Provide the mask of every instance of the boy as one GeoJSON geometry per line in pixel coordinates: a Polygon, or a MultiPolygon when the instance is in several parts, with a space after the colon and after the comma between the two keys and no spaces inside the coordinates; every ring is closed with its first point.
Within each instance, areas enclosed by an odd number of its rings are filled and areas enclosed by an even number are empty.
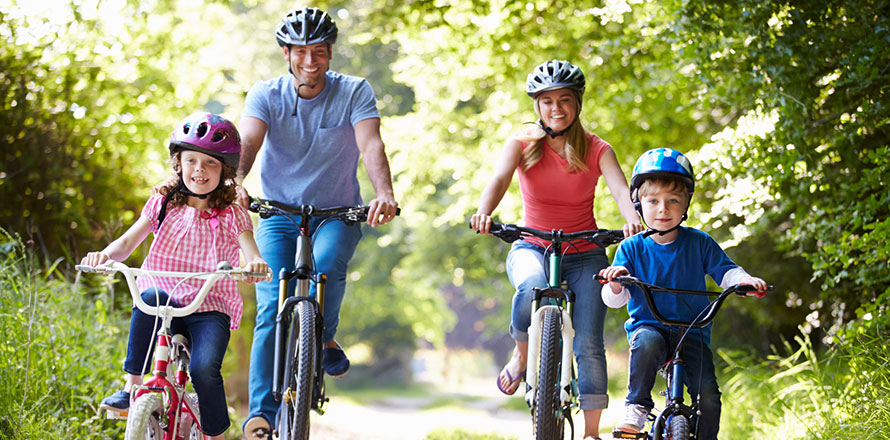
{"type": "MultiPolygon", "coordinates": [[[[610,281],[621,275],[632,275],[644,282],[680,289],[706,290],[705,275],[709,275],[724,288],[737,284],[750,284],[763,292],[767,287],[763,280],[749,275],[732,261],[709,235],[696,229],[679,226],[687,217],[688,206],[694,190],[694,177],[689,160],[676,150],[660,148],[645,152],[635,164],[630,185],[631,198],[636,209],[648,227],[649,231],[625,239],[617,250],[612,266],[602,270],[599,274],[610,281]]],[[[631,347],[628,388],[624,417],[615,427],[616,431],[634,433],[642,430],[648,413],[654,406],[651,396],[657,370],[667,360],[681,333],[680,329],[664,326],[655,320],[640,290],[635,285],[628,289],[613,281],[603,286],[602,295],[605,305],[615,308],[628,304],[629,317],[625,325],[631,347]]],[[[710,326],[689,333],[681,353],[687,365],[687,386],[691,397],[700,394],[702,414],[699,425],[699,439],[717,439],[721,404],[710,345],[710,326]]],[[[655,295],[657,310],[667,318],[691,321],[709,304],[709,297],[689,294],[655,295]]]]}

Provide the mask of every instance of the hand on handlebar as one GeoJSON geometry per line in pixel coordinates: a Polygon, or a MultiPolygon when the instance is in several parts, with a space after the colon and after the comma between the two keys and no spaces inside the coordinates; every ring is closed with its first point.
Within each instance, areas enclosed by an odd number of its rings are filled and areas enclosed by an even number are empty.
{"type": "Polygon", "coordinates": [[[241,184],[235,186],[236,194],[236,202],[246,209],[249,209],[251,201],[251,198],[246,190],[241,184]]]}
{"type": "Polygon", "coordinates": [[[266,262],[261,259],[257,259],[247,263],[243,269],[246,272],[259,273],[263,273],[268,275],[262,277],[252,276],[247,277],[242,281],[249,283],[253,283],[271,280],[271,272],[266,262]]]}
{"type": "Polygon", "coordinates": [[[111,258],[103,252],[99,251],[97,252],[90,252],[84,257],[82,259],[80,264],[82,265],[95,267],[100,265],[104,263],[111,258]]]}
{"type": "Polygon", "coordinates": [[[379,197],[380,196],[370,201],[368,205],[369,207],[367,221],[368,225],[375,228],[379,225],[385,224],[393,220],[398,213],[398,204],[392,196],[379,197]]]}
{"type": "Polygon", "coordinates": [[[641,223],[631,223],[629,224],[625,224],[622,229],[624,234],[624,237],[627,238],[643,231],[646,229],[641,223]]]}
{"type": "Polygon", "coordinates": [[[490,234],[490,230],[492,223],[491,216],[486,214],[476,213],[470,219],[470,227],[478,233],[485,234],[490,234]]]}
{"type": "Polygon", "coordinates": [[[620,293],[622,290],[622,285],[614,279],[620,276],[625,276],[630,274],[626,268],[622,266],[610,266],[603,269],[599,272],[599,276],[602,279],[597,279],[603,284],[609,282],[612,292],[616,294],[620,293]]]}
{"type": "Polygon", "coordinates": [[[748,293],[758,298],[764,297],[770,289],[770,288],[764,280],[757,277],[748,276],[743,278],[739,281],[739,284],[750,285],[757,289],[748,293]]]}

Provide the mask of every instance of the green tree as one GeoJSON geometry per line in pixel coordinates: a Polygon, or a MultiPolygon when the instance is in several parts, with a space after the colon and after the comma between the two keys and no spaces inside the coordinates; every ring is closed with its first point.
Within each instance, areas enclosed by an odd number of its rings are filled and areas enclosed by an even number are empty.
{"type": "Polygon", "coordinates": [[[889,195],[887,187],[890,110],[887,105],[890,63],[890,7],[884,1],[803,1],[744,1],[728,3],[695,1],[671,3],[676,12],[674,40],[684,44],[684,53],[695,65],[697,74],[708,88],[707,99],[729,105],[742,118],[735,120],[749,135],[718,142],[721,147],[706,150],[701,157],[715,187],[756,187],[758,191],[725,191],[716,198],[747,223],[739,232],[773,235],[788,255],[803,257],[811,264],[815,285],[823,292],[821,314],[810,318],[837,329],[860,304],[872,302],[880,295],[890,295],[890,274],[885,263],[890,257],[889,195]]]}

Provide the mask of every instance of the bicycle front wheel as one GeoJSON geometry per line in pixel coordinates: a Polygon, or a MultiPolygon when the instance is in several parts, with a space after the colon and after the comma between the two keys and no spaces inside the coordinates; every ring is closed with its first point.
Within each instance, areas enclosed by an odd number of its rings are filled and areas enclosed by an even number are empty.
{"type": "Polygon", "coordinates": [[[310,301],[300,301],[297,305],[288,342],[287,357],[285,363],[285,374],[283,386],[282,406],[280,411],[279,436],[280,440],[305,440],[309,438],[310,416],[313,376],[315,369],[315,346],[316,342],[315,309],[310,301]]]}
{"type": "Polygon", "coordinates": [[[162,440],[164,433],[160,426],[160,417],[162,409],[161,396],[156,393],[147,393],[137,398],[128,414],[125,433],[125,440],[162,440]]]}
{"type": "Polygon", "coordinates": [[[542,320],[543,324],[537,387],[535,398],[534,418],[535,438],[539,440],[561,440],[563,435],[564,418],[560,411],[561,407],[560,396],[559,375],[562,350],[560,341],[561,335],[561,315],[559,310],[551,308],[545,311],[542,320]]]}
{"type": "Polygon", "coordinates": [[[689,440],[689,424],[687,418],[680,416],[672,416],[667,423],[668,426],[669,440],[689,440]]]}

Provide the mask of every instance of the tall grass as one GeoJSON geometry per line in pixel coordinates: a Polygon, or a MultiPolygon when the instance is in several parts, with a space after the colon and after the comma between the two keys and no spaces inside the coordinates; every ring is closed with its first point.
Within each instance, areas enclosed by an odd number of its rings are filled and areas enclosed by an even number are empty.
{"type": "Polygon", "coordinates": [[[886,344],[887,334],[883,325],[866,324],[849,326],[828,350],[821,352],[816,351],[808,334],[802,330],[792,343],[784,343],[784,356],[774,355],[766,361],[759,362],[749,355],[737,352],[718,352],[728,365],[729,379],[724,382],[724,397],[721,424],[721,438],[844,439],[890,439],[890,410],[887,405],[890,397],[890,350],[886,344]]]}
{"type": "Polygon", "coordinates": [[[49,264],[37,262],[17,237],[0,230],[0,439],[73,438],[120,438],[121,425],[100,418],[96,406],[101,398],[112,389],[120,370],[115,364],[125,340],[120,321],[111,323],[108,313],[108,299],[74,287],[58,269],[59,260],[49,264]]]}

